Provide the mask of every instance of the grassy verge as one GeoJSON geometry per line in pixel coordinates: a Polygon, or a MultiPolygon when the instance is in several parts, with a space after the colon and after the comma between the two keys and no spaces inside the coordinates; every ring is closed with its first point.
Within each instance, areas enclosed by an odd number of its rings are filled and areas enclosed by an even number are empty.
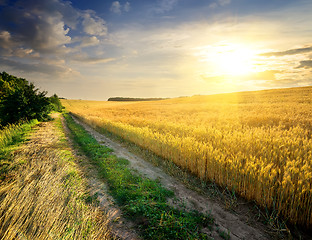
{"type": "Polygon", "coordinates": [[[107,219],[95,204],[97,204],[88,194],[86,181],[80,172],[75,162],[76,161],[69,148],[59,119],[57,119],[50,128],[40,126],[28,142],[20,146],[11,153],[14,155],[14,162],[20,163],[16,169],[12,170],[14,173],[14,181],[3,181],[0,187],[0,239],[110,239],[110,232],[107,226],[107,219]]]}
{"type": "Polygon", "coordinates": [[[120,206],[127,217],[132,219],[136,222],[142,236],[146,239],[209,239],[209,237],[201,231],[204,228],[211,229],[213,221],[211,215],[204,215],[197,212],[189,212],[176,209],[168,205],[167,198],[174,197],[172,192],[165,189],[157,181],[153,181],[142,177],[138,174],[134,174],[127,166],[129,164],[127,160],[118,158],[110,154],[111,150],[97,143],[97,141],[84,130],[80,125],[76,124],[70,116],[66,114],[65,117],[68,126],[71,131],[74,140],[88,157],[96,164],[101,174],[107,181],[112,195],[120,206]]]}
{"type": "Polygon", "coordinates": [[[12,151],[27,139],[27,137],[31,130],[33,126],[39,123],[36,119],[31,121],[7,126],[0,131],[0,182],[6,178],[10,178],[9,173],[16,167],[18,163],[14,160],[12,155],[12,151]]]}

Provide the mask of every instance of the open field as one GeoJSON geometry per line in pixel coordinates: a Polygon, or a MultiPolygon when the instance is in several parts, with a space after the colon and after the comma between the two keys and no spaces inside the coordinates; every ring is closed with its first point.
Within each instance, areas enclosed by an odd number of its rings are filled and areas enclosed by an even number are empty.
{"type": "Polygon", "coordinates": [[[204,181],[211,181],[235,191],[247,199],[256,201],[260,206],[273,210],[290,223],[312,227],[312,142],[311,138],[312,126],[312,87],[299,88],[274,90],[181,98],[152,102],[136,102],[132,103],[114,102],[104,102],[73,100],[62,100],[63,105],[71,112],[93,126],[104,129],[172,161],[182,168],[187,169],[204,181]]]}

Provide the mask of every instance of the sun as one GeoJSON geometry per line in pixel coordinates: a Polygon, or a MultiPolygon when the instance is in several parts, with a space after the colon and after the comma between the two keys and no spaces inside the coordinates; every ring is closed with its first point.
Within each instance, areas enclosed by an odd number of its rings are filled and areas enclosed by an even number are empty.
{"type": "Polygon", "coordinates": [[[206,63],[205,66],[207,72],[212,75],[227,76],[236,76],[247,75],[255,70],[254,58],[255,56],[255,51],[245,46],[240,45],[228,44],[218,44],[220,45],[210,46],[203,50],[200,55],[201,57],[201,61],[206,63]]]}
{"type": "Polygon", "coordinates": [[[243,48],[229,49],[226,48],[221,51],[218,52],[215,57],[215,71],[219,72],[220,74],[227,75],[245,75],[251,72],[252,72],[253,68],[253,60],[252,62],[253,55],[251,51],[243,48]]]}

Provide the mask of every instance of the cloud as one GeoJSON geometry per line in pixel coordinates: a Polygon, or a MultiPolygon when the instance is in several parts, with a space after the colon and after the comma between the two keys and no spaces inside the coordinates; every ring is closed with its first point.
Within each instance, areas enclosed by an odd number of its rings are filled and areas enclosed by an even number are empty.
{"type": "Polygon", "coordinates": [[[7,41],[10,40],[10,43],[6,42],[5,44],[3,41],[0,47],[5,48],[9,45],[20,45],[29,47],[38,51],[45,52],[51,51],[61,45],[69,43],[71,39],[67,34],[69,30],[64,28],[64,22],[60,19],[58,15],[53,16],[49,15],[40,18],[40,13],[37,15],[28,11],[23,12],[22,10],[9,8],[7,11],[2,11],[0,14],[0,30],[2,30],[2,40],[4,32],[8,38],[6,38],[7,41]]]}
{"type": "Polygon", "coordinates": [[[92,37],[86,36],[84,38],[83,36],[80,40],[80,47],[85,47],[98,45],[100,42],[100,40],[95,36],[90,36],[92,37]]]}
{"type": "Polygon", "coordinates": [[[0,32],[0,46],[3,46],[1,47],[6,49],[11,47],[13,43],[12,44],[11,38],[11,34],[7,31],[4,31],[0,32]]]}
{"type": "Polygon", "coordinates": [[[27,49],[21,48],[16,48],[15,50],[14,48],[13,54],[11,54],[19,58],[38,58],[41,56],[37,53],[35,53],[33,49],[25,48],[27,49]]]}
{"type": "Polygon", "coordinates": [[[282,72],[278,70],[267,70],[265,71],[252,73],[243,75],[235,76],[228,75],[212,76],[201,76],[202,78],[203,79],[210,82],[211,81],[220,82],[229,79],[237,80],[242,81],[257,80],[266,81],[268,80],[273,81],[277,80],[275,74],[280,73],[282,72]]]}
{"type": "Polygon", "coordinates": [[[157,7],[154,9],[155,13],[162,14],[166,12],[168,12],[172,10],[178,3],[178,0],[161,0],[159,1],[158,2],[157,7]]]}
{"type": "Polygon", "coordinates": [[[103,36],[107,35],[107,26],[105,21],[101,18],[92,10],[80,10],[73,7],[69,1],[55,0],[17,0],[0,8],[0,57],[1,55],[0,67],[5,66],[14,69],[21,69],[21,71],[26,71],[50,74],[54,75],[73,72],[64,60],[69,53],[80,51],[82,47],[86,47],[99,45],[103,36]],[[64,62],[60,63],[61,59],[64,62]]]}
{"type": "Polygon", "coordinates": [[[307,53],[312,51],[312,46],[308,46],[310,47],[306,47],[293,49],[288,50],[279,52],[271,52],[260,54],[260,56],[267,56],[265,57],[275,56],[279,57],[280,56],[291,55],[302,54],[307,53]]]}
{"type": "Polygon", "coordinates": [[[1,66],[5,66],[11,70],[16,70],[20,72],[31,73],[35,72],[40,73],[45,73],[43,74],[62,76],[62,75],[70,73],[75,72],[74,70],[64,65],[64,62],[61,61],[57,63],[45,62],[40,62],[25,63],[18,61],[13,60],[4,58],[0,58],[0,64],[1,66]]]}
{"type": "Polygon", "coordinates": [[[89,11],[83,15],[84,17],[82,23],[85,34],[86,33],[90,35],[103,36],[107,34],[107,31],[106,22],[102,19],[94,15],[93,17],[92,15],[93,11],[89,11]]]}
{"type": "Polygon", "coordinates": [[[312,60],[303,60],[305,61],[300,61],[300,65],[297,67],[295,68],[312,68],[312,60]]]}
{"type": "Polygon", "coordinates": [[[111,62],[115,60],[114,58],[110,58],[96,57],[91,57],[83,54],[79,54],[74,56],[71,58],[71,61],[86,63],[92,64],[105,63],[111,62]]]}
{"type": "Polygon", "coordinates": [[[231,3],[231,0],[218,0],[218,3],[222,6],[224,6],[231,3]]]}
{"type": "Polygon", "coordinates": [[[118,1],[114,1],[111,6],[110,11],[117,14],[121,14],[123,12],[121,11],[128,12],[130,11],[130,4],[131,3],[127,2],[123,5],[118,1]]]}
{"type": "Polygon", "coordinates": [[[249,74],[243,77],[244,79],[255,80],[276,80],[276,78],[275,74],[280,73],[282,73],[278,70],[265,70],[267,71],[252,73],[253,74],[249,74]]]}
{"type": "Polygon", "coordinates": [[[79,36],[72,38],[71,44],[77,44],[77,48],[76,46],[73,52],[81,51],[82,48],[94,46],[98,46],[101,42],[101,40],[96,36],[79,36]]]}
{"type": "Polygon", "coordinates": [[[124,6],[124,10],[125,12],[129,12],[130,10],[130,3],[128,2],[126,2],[124,6]]]}
{"type": "Polygon", "coordinates": [[[120,14],[121,12],[121,3],[120,5],[119,1],[114,1],[111,6],[110,10],[111,12],[120,14]]]}
{"type": "Polygon", "coordinates": [[[307,86],[311,86],[312,82],[312,80],[311,75],[307,77],[309,78],[288,78],[279,79],[275,81],[266,81],[258,82],[257,85],[267,88],[272,88],[297,87],[307,86]]]}
{"type": "Polygon", "coordinates": [[[209,8],[214,9],[220,6],[221,7],[227,5],[231,3],[231,0],[217,0],[217,1],[210,3],[209,8]]]}
{"type": "Polygon", "coordinates": [[[46,53],[55,51],[61,46],[65,46],[70,43],[71,43],[72,39],[70,35],[70,31],[75,29],[81,24],[83,28],[84,34],[95,36],[103,36],[107,34],[107,28],[106,23],[102,18],[98,17],[94,11],[89,10],[83,11],[73,8],[69,2],[62,2],[58,0],[48,0],[44,1],[38,0],[19,1],[12,6],[7,6],[3,7],[0,13],[0,31],[1,35],[0,48],[8,48],[8,46],[17,45],[15,46],[30,48],[41,53],[46,53]]]}

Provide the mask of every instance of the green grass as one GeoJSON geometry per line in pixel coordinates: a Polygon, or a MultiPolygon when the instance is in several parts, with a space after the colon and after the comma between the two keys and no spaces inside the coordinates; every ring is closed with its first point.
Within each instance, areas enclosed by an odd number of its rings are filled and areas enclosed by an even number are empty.
{"type": "Polygon", "coordinates": [[[0,181],[4,180],[9,172],[15,168],[16,167],[16,163],[14,163],[12,154],[11,153],[13,149],[14,149],[22,143],[26,141],[28,134],[32,129],[32,127],[39,123],[38,122],[37,120],[32,120],[28,122],[27,122],[9,125],[0,130],[0,181]]]}
{"type": "Polygon", "coordinates": [[[120,159],[111,154],[112,150],[100,144],[79,125],[75,123],[69,115],[64,114],[68,126],[71,131],[74,141],[78,144],[80,148],[93,162],[96,165],[102,176],[108,183],[110,192],[118,204],[122,209],[125,216],[133,220],[137,225],[140,233],[146,239],[209,239],[209,237],[201,232],[201,228],[206,228],[211,229],[214,219],[208,214],[205,215],[197,212],[191,212],[175,209],[167,203],[167,198],[174,197],[174,193],[162,187],[159,182],[148,179],[132,172],[128,167],[129,162],[124,159],[120,159]]]}

